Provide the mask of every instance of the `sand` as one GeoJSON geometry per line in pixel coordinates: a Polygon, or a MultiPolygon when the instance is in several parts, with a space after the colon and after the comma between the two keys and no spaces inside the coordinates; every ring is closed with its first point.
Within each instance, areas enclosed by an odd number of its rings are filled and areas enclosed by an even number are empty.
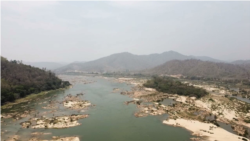
{"type": "Polygon", "coordinates": [[[49,140],[41,140],[35,137],[36,138],[32,138],[28,141],[80,141],[79,137],[57,137],[53,136],[53,139],[49,140]]]}
{"type": "MultiPolygon", "coordinates": [[[[166,124],[175,126],[179,126],[187,129],[191,131],[195,135],[202,136],[206,136],[209,138],[206,140],[211,141],[216,141],[214,140],[221,141],[242,141],[242,138],[244,137],[238,136],[236,135],[227,131],[222,128],[218,127],[213,124],[209,123],[205,123],[193,120],[182,119],[178,119],[174,120],[175,119],[170,119],[168,120],[164,120],[163,123],[166,124]]],[[[247,139],[248,141],[250,140],[248,139],[247,139]]]]}

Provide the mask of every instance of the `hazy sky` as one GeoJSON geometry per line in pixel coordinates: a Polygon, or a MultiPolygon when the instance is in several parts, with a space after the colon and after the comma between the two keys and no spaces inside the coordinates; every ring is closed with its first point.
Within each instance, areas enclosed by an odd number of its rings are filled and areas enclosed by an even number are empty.
{"type": "Polygon", "coordinates": [[[160,53],[171,50],[176,51],[185,55],[208,56],[218,59],[225,60],[250,59],[250,2],[2,2],[1,7],[1,47],[2,55],[7,58],[33,62],[38,61],[68,62],[77,61],[89,61],[115,53],[124,52],[129,52],[135,54],[143,54],[160,53]]]}

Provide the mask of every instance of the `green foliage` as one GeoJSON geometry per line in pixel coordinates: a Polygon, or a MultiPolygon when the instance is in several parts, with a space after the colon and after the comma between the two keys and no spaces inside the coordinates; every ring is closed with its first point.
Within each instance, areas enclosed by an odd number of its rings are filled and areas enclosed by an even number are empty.
{"type": "Polygon", "coordinates": [[[214,102],[216,102],[211,98],[210,97],[209,101],[214,102]]]}
{"type": "Polygon", "coordinates": [[[10,102],[23,97],[32,93],[38,93],[42,91],[44,91],[56,89],[65,87],[70,85],[71,84],[67,81],[63,81],[57,77],[56,76],[53,72],[44,70],[38,68],[32,67],[29,65],[23,65],[21,61],[17,61],[15,60],[9,61],[5,58],[1,56],[1,103],[3,104],[10,101],[10,102]]]}
{"type": "Polygon", "coordinates": [[[195,86],[190,86],[186,84],[184,84],[179,81],[177,81],[171,78],[167,77],[160,77],[154,76],[152,79],[147,81],[144,85],[145,87],[154,88],[159,91],[162,92],[175,94],[187,96],[193,96],[199,98],[208,94],[204,89],[198,88],[193,87],[195,86]]]}
{"type": "Polygon", "coordinates": [[[1,56],[1,61],[8,61],[7,58],[1,56]]]}
{"type": "Polygon", "coordinates": [[[250,120],[244,120],[244,122],[249,123],[250,123],[250,120]]]}
{"type": "Polygon", "coordinates": [[[237,99],[233,97],[229,97],[229,100],[233,101],[233,100],[237,99]]]}

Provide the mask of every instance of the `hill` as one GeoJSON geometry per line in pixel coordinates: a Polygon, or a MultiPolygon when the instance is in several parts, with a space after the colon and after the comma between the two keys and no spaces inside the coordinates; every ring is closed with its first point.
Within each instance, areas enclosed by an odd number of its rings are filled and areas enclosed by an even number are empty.
{"type": "Polygon", "coordinates": [[[56,89],[65,87],[71,84],[67,81],[63,81],[55,76],[55,74],[50,71],[48,71],[22,64],[21,62],[14,60],[9,62],[6,58],[2,57],[1,58],[1,103],[4,104],[4,103],[9,101],[13,101],[16,99],[23,97],[32,93],[38,93],[42,91],[44,91],[56,89]]]}
{"type": "Polygon", "coordinates": [[[237,60],[230,63],[234,64],[246,64],[250,65],[250,60],[237,60]]]}
{"type": "Polygon", "coordinates": [[[247,69],[239,65],[232,64],[226,63],[218,63],[193,59],[188,59],[190,60],[182,60],[184,61],[179,60],[175,60],[169,61],[163,64],[151,69],[145,71],[146,73],[155,74],[163,74],[174,75],[181,74],[185,76],[190,76],[209,78],[229,78],[246,79],[248,78],[250,73],[250,69],[247,69]]]}
{"type": "MultiPolygon", "coordinates": [[[[199,57],[183,55],[177,52],[172,51],[168,51],[160,54],[140,55],[135,55],[127,52],[114,54],[106,57],[101,58],[96,60],[83,63],[73,63],[63,67],[55,70],[55,72],[60,73],[73,71],[92,72],[105,72],[124,71],[135,71],[142,70],[155,67],[156,66],[164,63],[167,61],[173,60],[175,59],[179,60],[183,60],[195,58],[199,58],[199,57]]],[[[204,59],[207,60],[217,60],[207,57],[200,57],[202,61],[204,59]]]]}
{"type": "Polygon", "coordinates": [[[64,66],[68,64],[67,63],[63,63],[51,62],[22,62],[25,64],[40,68],[41,69],[45,68],[49,70],[53,70],[64,66]]]}

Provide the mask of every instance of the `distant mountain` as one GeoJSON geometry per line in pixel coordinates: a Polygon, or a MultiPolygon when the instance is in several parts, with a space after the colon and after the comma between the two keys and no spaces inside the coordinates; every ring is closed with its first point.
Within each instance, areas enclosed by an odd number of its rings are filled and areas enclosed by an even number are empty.
{"type": "Polygon", "coordinates": [[[204,61],[217,62],[225,62],[223,61],[209,57],[205,56],[192,56],[194,60],[195,59],[196,59],[204,61]]]}
{"type": "Polygon", "coordinates": [[[250,73],[250,69],[246,69],[238,65],[226,63],[218,63],[214,62],[204,61],[194,59],[190,59],[188,60],[175,60],[169,61],[163,64],[151,69],[145,71],[146,73],[155,74],[163,74],[174,75],[181,74],[185,76],[196,76],[200,77],[221,78],[248,78],[250,73]]]}
{"type": "Polygon", "coordinates": [[[34,67],[40,68],[43,69],[41,68],[46,68],[48,70],[53,70],[61,67],[67,65],[67,63],[63,63],[51,62],[22,62],[25,64],[30,65],[34,67]]]}
{"type": "Polygon", "coordinates": [[[190,59],[194,58],[202,60],[213,60],[220,61],[215,59],[207,57],[201,57],[189,56],[183,55],[177,52],[172,51],[168,51],[160,54],[140,55],[136,55],[126,52],[114,54],[106,57],[101,58],[96,60],[83,63],[72,63],[68,65],[55,70],[55,72],[59,73],[64,72],[74,71],[93,72],[104,72],[125,71],[135,71],[147,69],[152,68],[156,66],[164,63],[168,61],[176,59],[179,60],[183,60],[190,59]]]}
{"type": "Polygon", "coordinates": [[[81,70],[81,66],[82,66],[84,62],[75,62],[71,63],[67,65],[61,67],[52,71],[57,72],[63,72],[74,71],[78,70],[77,71],[81,70]]]}

